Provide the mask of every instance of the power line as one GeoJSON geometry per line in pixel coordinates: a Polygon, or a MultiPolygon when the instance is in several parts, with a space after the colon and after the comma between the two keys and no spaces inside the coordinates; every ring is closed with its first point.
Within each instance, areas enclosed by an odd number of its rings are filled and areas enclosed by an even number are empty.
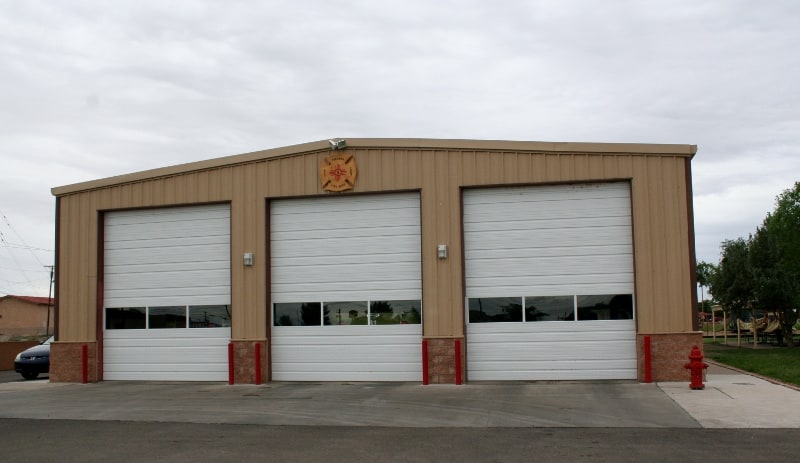
{"type": "Polygon", "coordinates": [[[0,247],[4,247],[8,248],[38,251],[53,252],[53,250],[51,249],[40,248],[31,246],[26,246],[13,243],[3,240],[0,247]]]}
{"type": "MultiPolygon", "coordinates": [[[[0,216],[1,214],[4,221],[9,228],[23,245],[29,250],[38,263],[42,266],[44,265],[35,253],[31,250],[31,248],[21,235],[20,235],[12,225],[10,221],[6,215],[0,210],[0,216]]],[[[8,241],[3,238],[3,241],[7,244],[11,244],[8,241]]],[[[2,235],[1,231],[0,235],[2,235]]]]}

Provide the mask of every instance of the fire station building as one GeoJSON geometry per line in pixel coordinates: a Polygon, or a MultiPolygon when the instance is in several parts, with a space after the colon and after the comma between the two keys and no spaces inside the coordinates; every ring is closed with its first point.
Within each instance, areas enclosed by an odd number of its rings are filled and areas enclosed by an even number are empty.
{"type": "Polygon", "coordinates": [[[51,381],[66,382],[117,380],[222,381],[256,384],[269,381],[400,381],[430,383],[494,380],[679,380],[688,377],[682,366],[691,347],[702,340],[696,325],[695,266],[690,162],[696,151],[695,145],[571,143],[418,139],[334,139],[196,162],[54,188],[56,200],[56,340],[51,347],[51,381]]]}

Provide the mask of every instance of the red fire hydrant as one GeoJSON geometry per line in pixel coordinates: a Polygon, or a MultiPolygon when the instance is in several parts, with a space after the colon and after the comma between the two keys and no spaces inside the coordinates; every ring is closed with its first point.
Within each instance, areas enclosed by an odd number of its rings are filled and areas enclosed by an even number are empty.
{"type": "Polygon", "coordinates": [[[698,346],[694,345],[689,356],[690,362],[684,365],[684,368],[689,369],[691,374],[691,379],[690,388],[693,390],[700,390],[704,389],[703,378],[703,370],[709,366],[701,360],[704,358],[698,346]]]}

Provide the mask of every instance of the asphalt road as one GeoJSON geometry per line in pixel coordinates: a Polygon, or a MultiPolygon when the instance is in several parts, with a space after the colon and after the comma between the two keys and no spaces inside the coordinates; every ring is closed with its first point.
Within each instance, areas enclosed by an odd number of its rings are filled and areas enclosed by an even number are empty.
{"type": "Polygon", "coordinates": [[[282,426],[94,421],[0,419],[0,454],[4,463],[37,462],[82,463],[123,461],[127,463],[146,462],[241,462],[246,461],[350,463],[359,462],[575,462],[675,462],[732,463],[760,461],[788,462],[797,461],[800,447],[800,431],[776,429],[751,430],[575,428],[425,428],[282,426]]]}
{"type": "MultiPolygon", "coordinates": [[[[12,370],[5,370],[0,372],[0,384],[4,383],[13,382],[21,382],[25,381],[20,374],[12,370]]],[[[39,376],[35,381],[48,381],[50,377],[46,374],[39,376]]]]}

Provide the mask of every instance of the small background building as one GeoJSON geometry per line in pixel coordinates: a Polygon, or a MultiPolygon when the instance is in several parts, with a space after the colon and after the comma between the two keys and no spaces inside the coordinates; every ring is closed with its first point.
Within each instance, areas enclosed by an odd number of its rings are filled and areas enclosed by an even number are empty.
{"type": "Polygon", "coordinates": [[[48,333],[52,334],[54,325],[53,306],[52,300],[46,297],[7,295],[0,297],[0,342],[15,340],[19,338],[42,337],[48,333]],[[51,313],[48,318],[48,309],[51,313]]]}
{"type": "Polygon", "coordinates": [[[52,347],[51,381],[79,381],[84,345],[89,380],[227,380],[230,372],[236,382],[289,381],[427,381],[434,383],[486,380],[646,379],[644,345],[650,345],[653,381],[685,379],[685,356],[702,338],[697,326],[694,246],[690,162],[697,149],[692,145],[613,144],[407,139],[350,139],[322,141],[176,166],[55,188],[57,223],[57,341],[52,347]]]}

